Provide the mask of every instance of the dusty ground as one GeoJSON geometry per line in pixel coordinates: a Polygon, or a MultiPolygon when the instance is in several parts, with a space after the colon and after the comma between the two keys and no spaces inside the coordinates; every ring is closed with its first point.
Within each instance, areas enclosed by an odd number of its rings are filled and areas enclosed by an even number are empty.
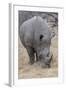
{"type": "Polygon", "coordinates": [[[39,62],[32,64],[34,65],[29,65],[28,61],[29,63],[29,57],[26,50],[22,44],[21,43],[19,38],[18,41],[18,45],[19,43],[18,48],[18,77],[19,79],[28,78],[39,78],[52,77],[57,77],[58,75],[58,39],[57,30],[58,32],[57,27],[55,27],[53,28],[56,33],[56,35],[52,40],[51,50],[53,54],[53,59],[51,63],[51,68],[47,69],[49,68],[42,68],[40,64],[39,63],[39,62]]]}

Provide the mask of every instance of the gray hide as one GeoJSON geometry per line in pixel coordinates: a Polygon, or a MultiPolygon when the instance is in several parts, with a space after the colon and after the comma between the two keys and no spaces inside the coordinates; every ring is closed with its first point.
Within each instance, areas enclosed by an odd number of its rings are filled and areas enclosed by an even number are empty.
{"type": "Polygon", "coordinates": [[[50,67],[50,62],[52,58],[52,54],[50,52],[51,38],[55,35],[51,33],[48,27],[48,25],[44,19],[43,19],[39,16],[35,16],[30,19],[24,22],[21,26],[19,32],[20,39],[22,43],[27,50],[28,54],[30,58],[30,64],[33,64],[35,61],[34,62],[35,56],[36,53],[36,61],[38,61],[38,59],[41,63],[42,61],[42,64],[48,67],[50,67]]]}

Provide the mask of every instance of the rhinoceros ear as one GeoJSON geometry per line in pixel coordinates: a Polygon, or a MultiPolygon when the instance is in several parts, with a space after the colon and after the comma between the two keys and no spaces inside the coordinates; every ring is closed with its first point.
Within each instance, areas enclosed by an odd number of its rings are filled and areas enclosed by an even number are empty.
{"type": "Polygon", "coordinates": [[[55,32],[51,32],[51,37],[52,39],[55,35],[55,32]]]}

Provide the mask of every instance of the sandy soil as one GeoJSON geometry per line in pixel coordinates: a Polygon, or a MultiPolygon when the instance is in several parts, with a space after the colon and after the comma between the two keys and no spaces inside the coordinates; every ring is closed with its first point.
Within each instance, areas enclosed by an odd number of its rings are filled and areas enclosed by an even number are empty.
{"type": "Polygon", "coordinates": [[[20,39],[18,39],[18,77],[19,79],[30,78],[39,78],[52,77],[57,77],[58,75],[58,39],[57,30],[58,32],[57,27],[56,27],[52,29],[56,32],[56,36],[52,39],[51,50],[53,54],[53,59],[51,63],[51,68],[42,68],[40,64],[38,63],[40,62],[36,62],[32,65],[31,65],[27,62],[29,62],[29,57],[26,50],[20,41],[20,39]]]}

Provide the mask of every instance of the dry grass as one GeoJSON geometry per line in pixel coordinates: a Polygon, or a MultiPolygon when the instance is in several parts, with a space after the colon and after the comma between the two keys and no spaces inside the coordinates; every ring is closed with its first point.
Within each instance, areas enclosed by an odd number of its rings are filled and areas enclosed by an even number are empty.
{"type": "Polygon", "coordinates": [[[49,68],[42,68],[40,64],[39,63],[39,62],[32,64],[34,65],[29,65],[29,64],[28,61],[29,63],[29,58],[26,50],[23,46],[20,41],[20,38],[18,41],[18,45],[19,43],[18,48],[18,65],[19,63],[18,68],[18,77],[19,79],[30,78],[39,78],[52,77],[57,77],[58,75],[58,38],[57,31],[57,27],[54,28],[56,32],[56,35],[52,40],[51,50],[53,54],[53,59],[51,64],[51,68],[47,69],[49,68]]]}

